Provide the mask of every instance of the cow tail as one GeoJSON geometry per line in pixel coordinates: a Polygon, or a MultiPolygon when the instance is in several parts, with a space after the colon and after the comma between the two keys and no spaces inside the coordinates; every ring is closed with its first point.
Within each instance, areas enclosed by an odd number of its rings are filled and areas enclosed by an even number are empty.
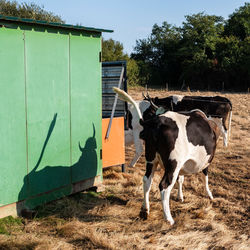
{"type": "Polygon", "coordinates": [[[137,112],[139,117],[141,118],[139,119],[142,119],[142,115],[138,105],[137,104],[132,98],[130,95],[129,95],[124,91],[116,87],[113,87],[113,91],[118,94],[119,99],[124,100],[122,101],[126,101],[132,104],[135,108],[137,112]]]}

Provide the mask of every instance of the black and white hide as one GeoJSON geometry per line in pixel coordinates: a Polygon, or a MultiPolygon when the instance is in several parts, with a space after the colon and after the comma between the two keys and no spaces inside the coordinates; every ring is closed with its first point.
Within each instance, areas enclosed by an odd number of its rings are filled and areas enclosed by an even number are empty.
{"type": "MultiPolygon", "coordinates": [[[[183,183],[183,176],[188,174],[194,174],[202,171],[204,175],[205,188],[208,196],[212,199],[214,199],[208,186],[208,167],[214,157],[217,141],[221,131],[221,126],[218,126],[215,121],[209,120],[205,114],[199,110],[195,110],[188,112],[179,113],[170,111],[160,115],[156,115],[150,119],[146,120],[142,120],[142,115],[138,106],[134,100],[126,93],[120,89],[114,88],[114,92],[118,93],[120,99],[127,101],[133,104],[137,112],[140,123],[143,128],[139,136],[145,143],[146,172],[143,178],[144,201],[142,207],[141,216],[146,217],[149,213],[149,194],[154,174],[158,164],[164,169],[164,174],[159,186],[163,208],[164,216],[171,225],[175,223],[171,215],[169,204],[171,191],[179,175],[182,176],[179,180],[179,184],[183,183]]],[[[179,196],[181,199],[182,193],[179,188],[179,196]]]]}
{"type": "Polygon", "coordinates": [[[157,98],[159,97],[152,98],[148,95],[144,99],[152,102],[159,107],[162,107],[165,111],[176,111],[174,112],[190,111],[196,109],[203,111],[207,116],[213,118],[213,120],[217,120],[218,125],[218,121],[221,120],[221,131],[222,133],[224,146],[227,146],[230,134],[231,123],[232,115],[232,104],[230,100],[225,97],[219,96],[189,96],[177,95],[169,96],[165,98],[157,98]]]}
{"type": "Polygon", "coordinates": [[[183,200],[182,190],[181,186],[184,180],[184,175],[194,174],[203,171],[204,177],[205,188],[208,196],[213,199],[212,194],[208,186],[208,167],[214,156],[216,145],[220,132],[220,127],[213,121],[208,119],[204,113],[198,110],[195,110],[184,114],[169,111],[150,120],[145,121],[141,120],[140,124],[144,127],[139,137],[145,141],[146,172],[143,179],[144,199],[141,215],[145,218],[149,212],[149,193],[153,177],[158,164],[164,169],[164,175],[159,185],[163,208],[164,216],[172,225],[174,221],[171,215],[169,206],[170,194],[173,187],[179,175],[179,188],[178,197],[183,200]]]}

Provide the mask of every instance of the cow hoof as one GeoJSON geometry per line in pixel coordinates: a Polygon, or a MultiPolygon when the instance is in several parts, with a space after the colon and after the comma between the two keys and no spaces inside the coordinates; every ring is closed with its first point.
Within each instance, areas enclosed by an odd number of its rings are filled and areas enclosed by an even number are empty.
{"type": "Polygon", "coordinates": [[[171,216],[170,218],[164,215],[165,219],[169,224],[170,222],[171,227],[175,222],[171,216]]]}
{"type": "Polygon", "coordinates": [[[141,219],[145,220],[149,217],[148,216],[147,210],[142,208],[139,215],[141,219]]]}
{"type": "Polygon", "coordinates": [[[169,222],[171,226],[175,223],[173,219],[172,220],[168,220],[168,222],[169,222]]]}
{"type": "Polygon", "coordinates": [[[184,201],[183,197],[177,197],[178,200],[182,202],[184,202],[184,201]]]}

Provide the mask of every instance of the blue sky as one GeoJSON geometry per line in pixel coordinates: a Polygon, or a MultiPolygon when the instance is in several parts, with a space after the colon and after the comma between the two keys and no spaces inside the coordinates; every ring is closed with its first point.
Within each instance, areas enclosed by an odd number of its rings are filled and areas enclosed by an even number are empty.
{"type": "Polygon", "coordinates": [[[146,38],[151,34],[152,26],[156,23],[160,26],[164,20],[171,24],[181,26],[183,21],[185,20],[185,15],[189,15],[204,11],[207,14],[222,16],[226,19],[239,7],[244,5],[247,0],[122,0],[50,0],[17,0],[18,3],[26,2],[28,3],[32,2],[44,7],[44,9],[60,16],[66,23],[73,24],[80,24],[89,27],[101,28],[114,30],[114,33],[103,33],[103,37],[107,39],[111,38],[122,43],[126,53],[131,53],[136,43],[136,40],[146,38]]]}

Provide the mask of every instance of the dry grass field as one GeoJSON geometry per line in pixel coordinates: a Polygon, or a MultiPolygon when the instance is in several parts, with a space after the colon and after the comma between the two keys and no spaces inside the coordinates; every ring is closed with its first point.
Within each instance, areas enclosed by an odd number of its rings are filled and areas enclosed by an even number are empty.
{"type": "MultiPolygon", "coordinates": [[[[232,129],[228,148],[223,147],[222,139],[219,141],[215,157],[209,169],[209,185],[214,197],[212,202],[206,197],[202,181],[201,174],[186,177],[183,188],[184,198],[183,204],[177,200],[177,188],[172,189],[170,205],[175,224],[171,227],[164,219],[158,186],[162,173],[160,169],[156,172],[150,195],[151,212],[147,220],[140,219],[139,214],[143,198],[142,180],[145,169],[143,156],[134,168],[126,168],[126,172],[122,173],[120,167],[112,167],[104,171],[104,191],[99,193],[89,192],[83,192],[51,203],[39,209],[35,219],[20,219],[0,222],[4,231],[0,236],[0,249],[236,249],[250,249],[250,233],[249,216],[250,208],[249,197],[250,191],[249,187],[250,145],[250,94],[229,94],[209,92],[166,92],[162,90],[149,90],[152,96],[164,96],[174,94],[197,95],[223,95],[230,99],[233,105],[232,129]]],[[[136,88],[128,90],[134,99],[141,99],[141,89],[136,88]]],[[[133,158],[134,148],[129,146],[126,150],[126,159],[127,163],[133,158]]]]}

